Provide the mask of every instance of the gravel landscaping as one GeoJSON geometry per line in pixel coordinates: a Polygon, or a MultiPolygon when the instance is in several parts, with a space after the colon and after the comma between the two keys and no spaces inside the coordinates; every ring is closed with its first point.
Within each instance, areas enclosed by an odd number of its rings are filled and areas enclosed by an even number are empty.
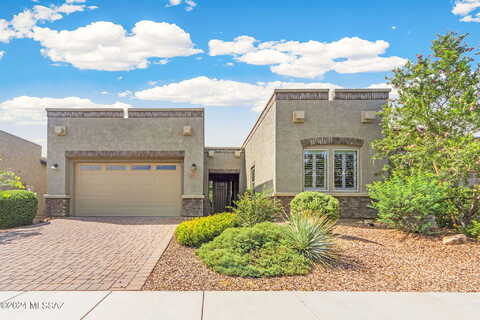
{"type": "Polygon", "coordinates": [[[480,292],[480,243],[474,241],[459,245],[447,246],[442,244],[441,238],[409,235],[396,230],[370,227],[359,223],[341,222],[335,229],[338,239],[338,245],[343,255],[342,261],[335,269],[325,270],[317,266],[310,275],[259,279],[231,277],[218,274],[208,269],[197,257],[193,249],[182,246],[172,240],[143,287],[144,290],[305,290],[336,291],[441,291],[480,292]]]}

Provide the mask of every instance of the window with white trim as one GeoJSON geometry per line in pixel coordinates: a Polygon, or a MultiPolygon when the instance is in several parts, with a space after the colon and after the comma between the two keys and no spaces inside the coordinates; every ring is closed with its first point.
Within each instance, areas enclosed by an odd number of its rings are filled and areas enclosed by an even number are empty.
{"type": "Polygon", "coordinates": [[[345,191],[353,190],[352,191],[357,190],[357,168],[358,164],[357,157],[357,151],[351,150],[340,151],[339,149],[334,152],[334,186],[336,190],[345,191]]]}
{"type": "Polygon", "coordinates": [[[304,186],[305,190],[327,190],[327,176],[328,156],[328,152],[323,150],[304,150],[304,186]]]}

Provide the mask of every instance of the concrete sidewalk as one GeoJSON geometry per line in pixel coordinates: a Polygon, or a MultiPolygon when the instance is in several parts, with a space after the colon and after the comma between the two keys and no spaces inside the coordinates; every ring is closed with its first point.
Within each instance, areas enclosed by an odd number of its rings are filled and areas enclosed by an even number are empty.
{"type": "Polygon", "coordinates": [[[480,313],[480,293],[430,293],[328,292],[200,292],[108,291],[79,291],[75,292],[63,291],[50,292],[46,291],[22,292],[0,292],[0,319],[101,319],[133,319],[137,320],[150,319],[173,320],[234,320],[243,319],[247,320],[266,319],[284,320],[353,319],[357,320],[368,319],[433,319],[437,320],[448,319],[476,319],[480,313]]]}

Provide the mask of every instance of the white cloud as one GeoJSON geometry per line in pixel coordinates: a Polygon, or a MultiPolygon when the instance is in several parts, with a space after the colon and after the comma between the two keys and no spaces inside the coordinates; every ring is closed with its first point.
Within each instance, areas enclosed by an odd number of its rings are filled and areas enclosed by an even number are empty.
{"type": "Polygon", "coordinates": [[[339,86],[329,83],[323,83],[319,82],[315,83],[287,82],[276,81],[274,82],[263,82],[251,83],[217,79],[203,76],[199,77],[135,92],[135,97],[139,99],[146,100],[161,101],[177,103],[185,103],[195,105],[227,107],[235,106],[244,107],[251,107],[256,111],[261,111],[272,94],[274,89],[279,88],[339,88],[339,86]]]}
{"type": "Polygon", "coordinates": [[[147,68],[150,63],[149,58],[167,58],[192,55],[203,52],[199,49],[195,49],[189,34],[176,25],[163,22],[156,22],[144,20],[136,23],[132,30],[131,34],[127,34],[126,30],[120,25],[105,21],[95,22],[71,31],[66,30],[58,31],[47,28],[35,27],[33,31],[33,39],[40,42],[43,47],[42,54],[56,62],[67,62],[80,69],[85,69],[111,71],[130,70],[141,68],[147,68]]]}
{"type": "Polygon", "coordinates": [[[197,5],[197,3],[192,0],[184,0],[186,1],[178,0],[169,0],[167,5],[166,6],[166,7],[170,7],[177,6],[183,3],[185,3],[185,10],[188,11],[192,11],[197,5]]]}
{"type": "MultiPolygon", "coordinates": [[[[49,7],[38,5],[33,6],[33,8],[27,9],[13,16],[11,22],[0,18],[0,42],[4,42],[8,43],[12,38],[28,38],[32,37],[32,31],[35,26],[41,23],[56,21],[62,19],[66,15],[76,12],[95,9],[82,4],[72,4],[74,1],[68,1],[58,6],[53,5],[49,7]]],[[[83,2],[81,1],[75,1],[77,2],[83,2]]]]}
{"type": "Polygon", "coordinates": [[[452,13],[459,16],[463,16],[462,17],[460,21],[465,22],[480,22],[480,13],[472,14],[474,11],[480,8],[480,0],[457,0],[452,10],[452,13]]]}
{"type": "Polygon", "coordinates": [[[66,3],[84,3],[87,1],[85,0],[66,0],[66,3]]]}
{"type": "Polygon", "coordinates": [[[19,125],[40,125],[45,123],[46,119],[46,115],[45,108],[127,108],[131,106],[121,102],[117,102],[113,104],[97,104],[88,99],[77,97],[54,98],[40,97],[20,96],[0,103],[0,122],[6,122],[19,125]]]}
{"type": "Polygon", "coordinates": [[[100,94],[104,95],[108,95],[109,93],[110,92],[103,90],[105,91],[101,91],[100,94]]]}
{"type": "Polygon", "coordinates": [[[182,0],[169,0],[169,4],[168,2],[167,6],[177,6],[181,4],[182,2],[182,0]]]}
{"type": "Polygon", "coordinates": [[[392,26],[392,28],[391,26],[392,30],[396,30],[397,28],[397,26],[392,26]]]}
{"type": "Polygon", "coordinates": [[[191,0],[186,0],[185,2],[187,5],[185,9],[187,11],[192,11],[197,5],[197,3],[191,0]]]}
{"type": "Polygon", "coordinates": [[[210,40],[208,44],[209,46],[209,55],[213,56],[222,55],[227,55],[244,54],[251,51],[255,50],[254,44],[258,41],[254,38],[249,36],[240,36],[236,38],[235,37],[234,41],[228,42],[216,39],[210,40]]]}
{"type": "Polygon", "coordinates": [[[282,75],[303,78],[315,78],[322,77],[327,71],[334,71],[341,73],[377,72],[388,71],[405,64],[407,60],[399,57],[381,57],[390,46],[388,42],[382,40],[372,41],[361,39],[357,37],[345,38],[330,43],[311,40],[306,42],[292,41],[276,41],[260,42],[249,36],[240,36],[229,42],[215,39],[209,41],[210,56],[231,55],[235,60],[254,65],[269,65],[272,72],[282,75]]]}
{"type": "Polygon", "coordinates": [[[233,67],[235,64],[232,62],[227,62],[225,65],[229,67],[233,67]]]}
{"type": "Polygon", "coordinates": [[[0,58],[1,60],[4,56],[6,52],[4,51],[0,51],[0,58]]]}
{"type": "Polygon", "coordinates": [[[478,13],[474,16],[470,15],[466,16],[461,19],[462,22],[476,22],[480,23],[480,13],[478,13]]]}
{"type": "Polygon", "coordinates": [[[128,90],[118,93],[118,97],[123,98],[125,98],[132,97],[133,93],[129,90],[128,90]]]}

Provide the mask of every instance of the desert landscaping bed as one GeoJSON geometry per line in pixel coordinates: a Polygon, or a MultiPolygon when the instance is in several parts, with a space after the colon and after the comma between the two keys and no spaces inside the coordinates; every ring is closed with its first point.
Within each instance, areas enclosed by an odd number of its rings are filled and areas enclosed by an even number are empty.
{"type": "Polygon", "coordinates": [[[343,255],[342,262],[334,269],[328,271],[316,266],[310,275],[256,279],[224,276],[208,269],[195,254],[195,249],[181,246],[173,239],[151,274],[144,286],[144,290],[320,290],[347,291],[443,291],[480,292],[480,242],[468,242],[464,244],[448,246],[442,244],[441,238],[411,235],[395,230],[371,227],[359,223],[341,222],[335,229],[338,239],[338,245],[343,255]]]}

